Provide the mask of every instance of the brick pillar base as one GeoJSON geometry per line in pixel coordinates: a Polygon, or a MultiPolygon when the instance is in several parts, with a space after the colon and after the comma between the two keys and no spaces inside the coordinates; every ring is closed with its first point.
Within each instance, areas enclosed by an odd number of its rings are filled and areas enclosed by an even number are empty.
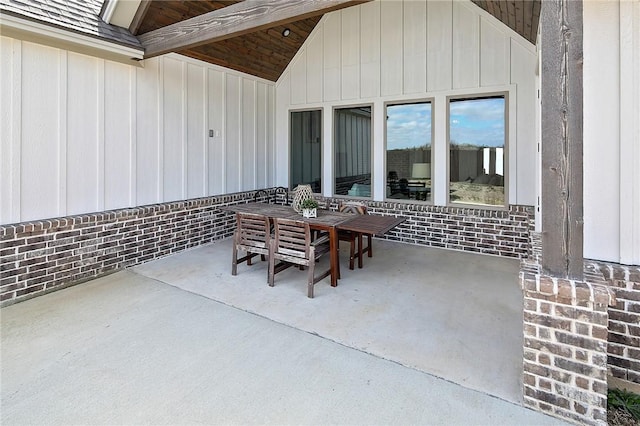
{"type": "Polygon", "coordinates": [[[524,261],[521,266],[520,279],[524,294],[524,377],[524,402],[526,406],[566,420],[582,424],[605,425],[607,421],[607,361],[608,305],[615,302],[601,276],[586,273],[584,281],[576,281],[541,275],[539,265],[534,261],[524,261]]]}

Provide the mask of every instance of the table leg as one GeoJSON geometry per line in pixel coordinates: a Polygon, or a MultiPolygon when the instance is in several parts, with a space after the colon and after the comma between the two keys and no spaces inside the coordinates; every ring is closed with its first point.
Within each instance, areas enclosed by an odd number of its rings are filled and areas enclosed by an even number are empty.
{"type": "Polygon", "coordinates": [[[339,249],[338,236],[336,227],[331,227],[329,231],[330,249],[330,258],[331,280],[331,286],[335,287],[340,276],[339,263],[339,249]]]}
{"type": "Polygon", "coordinates": [[[359,232],[357,233],[358,243],[358,268],[362,268],[363,266],[363,234],[359,232]]]}

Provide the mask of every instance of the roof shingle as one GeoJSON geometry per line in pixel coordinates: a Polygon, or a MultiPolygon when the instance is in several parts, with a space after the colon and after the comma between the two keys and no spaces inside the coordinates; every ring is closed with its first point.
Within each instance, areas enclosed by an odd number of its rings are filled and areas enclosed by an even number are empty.
{"type": "Polygon", "coordinates": [[[126,29],[105,23],[99,16],[104,0],[0,0],[0,11],[38,21],[76,32],[132,47],[141,48],[140,41],[126,29]]]}

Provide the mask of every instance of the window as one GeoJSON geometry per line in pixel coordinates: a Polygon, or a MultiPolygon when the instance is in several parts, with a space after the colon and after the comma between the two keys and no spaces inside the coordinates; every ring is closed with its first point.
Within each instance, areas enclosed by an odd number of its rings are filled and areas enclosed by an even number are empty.
{"type": "Polygon", "coordinates": [[[505,162],[506,128],[506,95],[488,97],[449,99],[449,202],[489,206],[506,206],[504,181],[506,166],[505,162]]]}
{"type": "Polygon", "coordinates": [[[360,107],[340,108],[334,110],[334,130],[335,134],[334,141],[334,150],[335,154],[334,169],[335,178],[334,185],[334,194],[358,197],[371,197],[371,160],[372,110],[370,106],[362,106],[360,107]]]}
{"type": "Polygon", "coordinates": [[[386,197],[394,199],[413,199],[419,201],[431,201],[431,177],[432,169],[431,165],[432,129],[432,102],[417,102],[419,103],[387,105],[386,110],[386,174],[387,178],[386,197]]]}
{"type": "Polygon", "coordinates": [[[321,131],[322,125],[321,120],[322,114],[322,110],[312,110],[308,111],[299,111],[291,112],[290,117],[290,189],[294,189],[298,184],[309,184],[314,192],[321,192],[321,177],[322,173],[321,158],[322,153],[321,148],[321,131]]]}

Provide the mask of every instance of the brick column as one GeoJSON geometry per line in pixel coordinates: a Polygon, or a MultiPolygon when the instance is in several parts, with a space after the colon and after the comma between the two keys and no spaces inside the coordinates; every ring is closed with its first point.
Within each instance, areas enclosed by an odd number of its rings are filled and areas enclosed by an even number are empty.
{"type": "Polygon", "coordinates": [[[607,416],[607,359],[608,307],[614,300],[600,274],[586,272],[584,281],[557,278],[541,274],[539,264],[534,260],[522,262],[520,280],[524,294],[524,402],[526,406],[579,424],[605,425],[607,416]]]}

